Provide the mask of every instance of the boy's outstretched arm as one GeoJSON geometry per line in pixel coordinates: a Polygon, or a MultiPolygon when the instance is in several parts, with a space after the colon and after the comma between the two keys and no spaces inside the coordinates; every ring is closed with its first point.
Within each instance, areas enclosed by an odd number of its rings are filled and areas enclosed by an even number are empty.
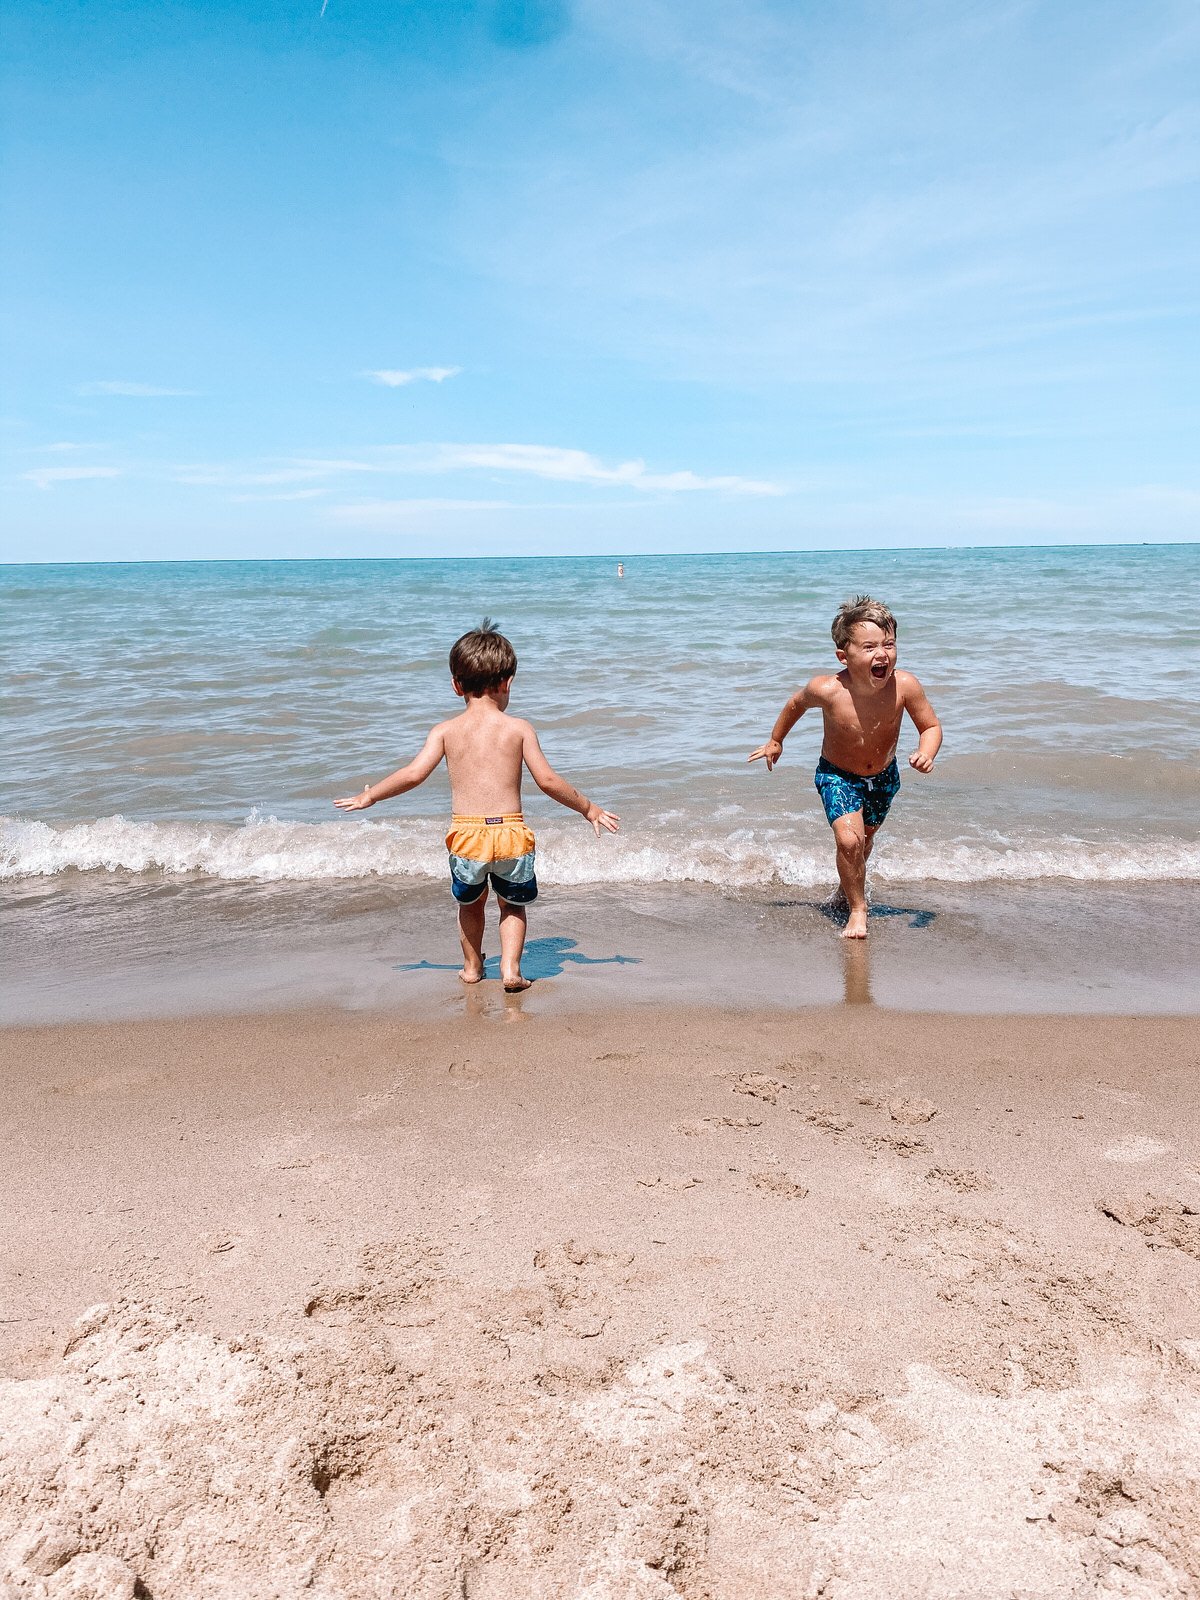
{"type": "Polygon", "coordinates": [[[536,733],[531,726],[527,726],[523,741],[522,754],[525,765],[537,786],[551,798],[585,817],[599,838],[602,830],[614,833],[619,832],[619,817],[607,811],[590,801],[553,770],[541,749],[536,733]]]}
{"type": "Polygon", "coordinates": [[[443,758],[445,753],[442,730],[440,725],[432,729],[418,755],[409,763],[379,782],[367,784],[358,795],[335,799],[335,806],[344,811],[355,811],[368,808],[378,801],[397,796],[418,786],[427,779],[443,758]]]}
{"type": "Polygon", "coordinates": [[[905,696],[905,707],[917,730],[919,737],[917,749],[909,756],[909,764],[917,771],[927,773],[931,770],[943,739],[941,725],[919,681],[906,673],[905,696]]]}
{"type": "Polygon", "coordinates": [[[815,688],[818,680],[814,679],[793,693],[778,716],[769,739],[748,756],[748,762],[765,758],[767,770],[771,771],[781,757],[784,740],[803,714],[821,703],[815,688]]]}

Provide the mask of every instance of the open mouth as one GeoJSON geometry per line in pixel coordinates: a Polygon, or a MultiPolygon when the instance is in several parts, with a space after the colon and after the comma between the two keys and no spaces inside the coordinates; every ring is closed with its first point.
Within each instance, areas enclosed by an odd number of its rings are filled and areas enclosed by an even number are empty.
{"type": "Polygon", "coordinates": [[[888,673],[888,665],[885,663],[873,663],[871,669],[872,676],[878,681],[885,679],[888,673]]]}

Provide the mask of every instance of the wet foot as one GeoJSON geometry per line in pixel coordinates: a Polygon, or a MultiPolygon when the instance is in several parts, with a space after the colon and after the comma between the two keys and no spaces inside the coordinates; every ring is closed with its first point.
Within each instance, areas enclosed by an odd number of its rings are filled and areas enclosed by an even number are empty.
{"type": "Polygon", "coordinates": [[[839,936],[845,939],[864,939],[868,936],[867,915],[867,909],[863,908],[850,911],[846,925],[839,936]]]}
{"type": "Polygon", "coordinates": [[[479,964],[465,963],[457,975],[460,981],[467,985],[473,985],[479,983],[485,977],[484,964],[486,957],[481,957],[479,964]]]}
{"type": "Polygon", "coordinates": [[[519,993],[531,987],[531,981],[526,978],[518,972],[515,976],[503,976],[504,993],[519,993]]]}

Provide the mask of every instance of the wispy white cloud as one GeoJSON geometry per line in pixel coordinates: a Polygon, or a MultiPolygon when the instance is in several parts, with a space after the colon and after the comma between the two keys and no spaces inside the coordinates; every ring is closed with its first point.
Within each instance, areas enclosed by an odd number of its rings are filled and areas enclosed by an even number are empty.
{"type": "Polygon", "coordinates": [[[260,494],[246,493],[237,493],[229,496],[230,502],[241,503],[291,502],[303,501],[320,497],[329,492],[323,488],[307,488],[288,492],[260,494]]]}
{"type": "Polygon", "coordinates": [[[242,489],[318,483],[351,474],[396,475],[440,475],[461,472],[486,472],[532,476],[547,481],[607,488],[616,487],[646,493],[714,492],[741,495],[774,496],[788,492],[781,484],[737,475],[706,475],[689,470],[653,471],[640,458],[606,466],[597,456],[580,449],[509,443],[443,443],[375,448],[350,458],[294,458],[249,469],[215,464],[176,467],[176,481],[199,486],[216,486],[242,489]]]}
{"type": "Polygon", "coordinates": [[[630,487],[656,492],[722,491],[739,494],[778,495],[786,492],[779,484],[732,475],[702,475],[689,470],[666,472],[650,471],[641,458],[608,466],[584,450],[549,446],[502,443],[498,444],[440,444],[429,448],[429,454],[422,460],[419,446],[413,449],[413,470],[439,471],[483,470],[532,475],[550,481],[597,485],[630,487]]]}
{"type": "Polygon", "coordinates": [[[82,396],[115,396],[144,398],[155,397],[194,397],[198,391],[158,386],[121,380],[105,380],[85,383],[78,386],[76,393],[82,396]]]}
{"type": "Polygon", "coordinates": [[[175,481],[186,485],[240,488],[267,487],[311,483],[349,473],[372,473],[388,469],[376,462],[347,459],[295,459],[258,469],[250,469],[223,464],[197,464],[179,465],[171,470],[175,481]]]}
{"type": "Polygon", "coordinates": [[[439,384],[460,374],[463,369],[457,365],[447,367],[422,367],[410,369],[378,369],[365,371],[360,375],[377,384],[392,388],[406,386],[416,382],[426,381],[439,384]]]}
{"type": "Polygon", "coordinates": [[[93,479],[109,479],[121,476],[121,469],[109,466],[63,466],[32,469],[22,474],[24,479],[33,483],[41,490],[46,490],[55,484],[70,481],[93,479]]]}
{"type": "Polygon", "coordinates": [[[497,500],[414,498],[413,499],[379,500],[330,507],[330,516],[338,522],[361,527],[385,526],[416,515],[463,512],[484,512],[527,508],[514,506],[512,502],[497,500]]]}

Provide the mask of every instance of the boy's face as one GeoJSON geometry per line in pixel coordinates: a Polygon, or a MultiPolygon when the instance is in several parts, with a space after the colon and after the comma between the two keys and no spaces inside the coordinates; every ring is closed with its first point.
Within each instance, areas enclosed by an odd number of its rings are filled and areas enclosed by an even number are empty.
{"type": "Polygon", "coordinates": [[[887,685],[893,676],[897,654],[895,636],[874,622],[859,622],[852,625],[845,648],[837,650],[836,655],[845,665],[855,685],[862,688],[879,689],[887,685]]]}

